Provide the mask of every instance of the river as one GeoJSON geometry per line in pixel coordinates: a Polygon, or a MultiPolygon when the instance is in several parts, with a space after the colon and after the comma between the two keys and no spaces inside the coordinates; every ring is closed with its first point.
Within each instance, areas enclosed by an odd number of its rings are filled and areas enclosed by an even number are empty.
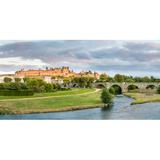
{"type": "Polygon", "coordinates": [[[110,120],[114,119],[119,120],[124,119],[128,120],[129,119],[160,119],[160,103],[150,103],[134,105],[130,105],[130,103],[134,100],[123,95],[121,96],[117,96],[114,98],[114,102],[113,106],[109,109],[104,110],[104,109],[99,108],[89,109],[74,111],[64,112],[46,113],[32,114],[12,115],[0,115],[0,119],[7,119],[14,120],[18,119],[23,120],[25,119],[30,120],[45,120],[43,119],[50,120],[48,119],[57,120],[101,120],[110,119],[110,120]]]}

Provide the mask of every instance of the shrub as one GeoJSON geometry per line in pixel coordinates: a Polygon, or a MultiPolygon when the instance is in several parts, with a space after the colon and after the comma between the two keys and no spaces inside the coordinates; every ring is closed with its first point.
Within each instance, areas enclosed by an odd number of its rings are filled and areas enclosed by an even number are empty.
{"type": "Polygon", "coordinates": [[[4,83],[0,83],[0,90],[4,90],[5,88],[5,84],[4,83]]]}
{"type": "Polygon", "coordinates": [[[0,96],[33,96],[34,92],[30,90],[1,90],[0,92],[0,96]]]}
{"type": "Polygon", "coordinates": [[[21,81],[21,78],[15,78],[15,82],[18,83],[22,82],[21,81]]]}
{"type": "Polygon", "coordinates": [[[157,90],[157,93],[160,94],[160,85],[157,90]]]}
{"type": "Polygon", "coordinates": [[[61,92],[62,91],[72,90],[70,88],[61,88],[61,92]]]}
{"type": "Polygon", "coordinates": [[[115,90],[112,86],[109,90],[110,93],[114,95],[115,95],[115,90]]]}
{"type": "Polygon", "coordinates": [[[102,90],[101,97],[102,102],[106,105],[106,104],[111,105],[113,102],[113,97],[111,93],[110,93],[108,89],[106,89],[106,88],[102,90]]]}
{"type": "Polygon", "coordinates": [[[49,83],[46,83],[45,86],[45,91],[48,92],[52,92],[53,90],[53,85],[49,83]]]}

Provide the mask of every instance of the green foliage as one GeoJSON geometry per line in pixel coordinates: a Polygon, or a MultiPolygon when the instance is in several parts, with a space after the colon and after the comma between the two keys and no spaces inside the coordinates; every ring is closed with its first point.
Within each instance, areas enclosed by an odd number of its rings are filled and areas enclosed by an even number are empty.
{"type": "Polygon", "coordinates": [[[5,83],[0,83],[0,90],[4,90],[6,87],[5,83]]]}
{"type": "Polygon", "coordinates": [[[21,88],[20,84],[18,83],[11,82],[10,84],[9,82],[8,89],[13,90],[20,90],[21,88]]]}
{"type": "Polygon", "coordinates": [[[41,79],[31,78],[33,79],[27,79],[26,78],[25,83],[29,89],[34,91],[35,92],[44,92],[45,90],[45,88],[46,82],[45,82],[41,79]]]}
{"type": "Polygon", "coordinates": [[[116,85],[114,85],[111,87],[115,89],[114,90],[115,95],[122,94],[122,90],[120,86],[116,85]]]}
{"type": "Polygon", "coordinates": [[[114,77],[115,81],[118,82],[124,82],[124,76],[119,74],[116,74],[114,77]]]}
{"type": "Polygon", "coordinates": [[[6,83],[12,82],[12,79],[8,77],[5,77],[4,80],[5,84],[6,83]]]}
{"type": "Polygon", "coordinates": [[[157,90],[157,93],[160,94],[160,85],[157,90]]]}
{"type": "Polygon", "coordinates": [[[105,88],[105,89],[102,90],[101,97],[101,101],[105,104],[109,104],[109,105],[113,103],[113,97],[111,93],[110,94],[109,90],[105,88]]]}
{"type": "Polygon", "coordinates": [[[0,90],[0,96],[33,96],[34,92],[30,90],[0,90]]]}
{"type": "MultiPolygon", "coordinates": [[[[69,107],[70,107],[71,110],[76,109],[82,109],[91,107],[92,108],[101,104],[100,97],[100,91],[98,92],[93,93],[94,90],[95,92],[95,89],[74,89],[70,91],[61,91],[53,93],[41,93],[35,94],[33,98],[28,99],[18,100],[22,98],[17,96],[17,100],[15,99],[14,101],[7,101],[7,99],[2,103],[1,104],[0,111],[0,115],[2,111],[2,114],[17,114],[32,113],[58,111],[63,111],[69,107]],[[78,95],[81,94],[85,94],[83,93],[88,93],[88,95],[86,96],[78,95]],[[44,94],[44,97],[48,96],[48,98],[44,98],[44,100],[41,96],[44,94]],[[40,95],[35,100],[34,97],[40,95]],[[59,97],[56,97],[56,95],[59,95],[59,97]],[[64,96],[66,95],[71,95],[69,96],[64,96]],[[55,96],[54,98],[51,96],[55,96]]],[[[12,99],[12,97],[9,97],[9,99],[12,99]]],[[[0,98],[4,98],[5,97],[0,97],[0,98]]]]}
{"type": "Polygon", "coordinates": [[[64,84],[69,84],[71,82],[71,78],[67,77],[63,79],[64,84]]]}
{"type": "Polygon", "coordinates": [[[89,77],[84,76],[80,77],[76,77],[72,79],[72,83],[78,83],[78,85],[82,88],[91,88],[92,86],[93,81],[94,83],[94,78],[93,77],[89,77]]]}
{"type": "MultiPolygon", "coordinates": [[[[118,74],[117,74],[113,77],[108,77],[108,80],[106,81],[111,82],[121,82],[119,83],[124,82],[132,83],[137,82],[160,82],[160,79],[153,77],[154,76],[148,77],[149,76],[141,77],[136,77],[124,75],[118,74]]],[[[99,80],[101,79],[97,80],[98,82],[102,80],[99,80]]]]}
{"type": "Polygon", "coordinates": [[[108,81],[108,76],[104,73],[102,74],[101,74],[99,79],[101,82],[105,82],[108,81]]]}
{"type": "Polygon", "coordinates": [[[17,83],[11,82],[9,83],[0,83],[0,90],[27,90],[28,89],[26,85],[27,84],[21,83],[17,83]]]}
{"type": "Polygon", "coordinates": [[[15,78],[15,82],[18,83],[22,82],[21,81],[21,79],[19,78],[15,78]]]}
{"type": "Polygon", "coordinates": [[[52,92],[53,90],[53,85],[49,83],[48,82],[45,86],[45,91],[48,92],[52,92]]]}
{"type": "Polygon", "coordinates": [[[27,83],[29,80],[30,79],[26,77],[24,78],[23,79],[24,83],[27,83]]]}
{"type": "Polygon", "coordinates": [[[112,86],[109,90],[109,92],[113,95],[115,95],[115,90],[112,86]]]}

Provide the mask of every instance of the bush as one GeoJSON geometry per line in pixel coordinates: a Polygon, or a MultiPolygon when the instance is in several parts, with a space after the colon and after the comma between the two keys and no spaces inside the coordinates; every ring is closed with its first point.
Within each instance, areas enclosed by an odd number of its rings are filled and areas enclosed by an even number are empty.
{"type": "Polygon", "coordinates": [[[109,90],[109,92],[113,95],[115,95],[115,90],[112,86],[109,90]]]}
{"type": "Polygon", "coordinates": [[[111,105],[113,102],[113,97],[111,93],[110,93],[108,89],[106,89],[106,88],[102,90],[101,97],[102,102],[106,105],[106,104],[111,105]]]}
{"type": "Polygon", "coordinates": [[[157,93],[160,94],[160,85],[157,90],[157,93]]]}
{"type": "Polygon", "coordinates": [[[62,91],[72,90],[70,88],[61,88],[61,92],[62,91]]]}
{"type": "Polygon", "coordinates": [[[45,91],[48,92],[52,92],[53,90],[53,85],[49,83],[46,83],[45,87],[45,91]]]}
{"type": "Polygon", "coordinates": [[[34,92],[30,90],[0,90],[0,96],[33,96],[34,92]]]}

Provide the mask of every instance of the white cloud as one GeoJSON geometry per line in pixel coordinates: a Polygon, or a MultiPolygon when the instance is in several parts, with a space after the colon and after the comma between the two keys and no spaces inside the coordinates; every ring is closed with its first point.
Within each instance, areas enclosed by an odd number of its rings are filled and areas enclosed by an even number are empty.
{"type": "Polygon", "coordinates": [[[44,66],[48,65],[41,60],[39,59],[25,59],[21,57],[11,57],[9,58],[0,58],[0,65],[7,65],[22,66],[29,66],[27,65],[32,66],[44,66]]]}
{"type": "Polygon", "coordinates": [[[0,75],[5,74],[15,74],[15,71],[7,71],[9,72],[5,71],[0,71],[0,75]]]}

